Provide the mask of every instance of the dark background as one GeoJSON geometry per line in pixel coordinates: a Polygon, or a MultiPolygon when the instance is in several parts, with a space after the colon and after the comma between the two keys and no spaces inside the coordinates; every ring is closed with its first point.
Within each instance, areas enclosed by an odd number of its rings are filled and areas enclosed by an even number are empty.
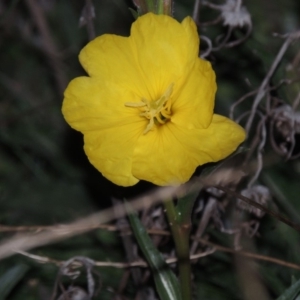
{"type": "MultiPolygon", "coordinates": [[[[85,1],[48,0],[26,1],[11,0],[0,2],[0,224],[13,226],[40,225],[52,225],[68,222],[111,205],[111,196],[123,194],[125,189],[116,187],[101,176],[88,162],[83,151],[82,135],[72,130],[64,120],[61,113],[63,91],[70,80],[85,73],[78,61],[78,52],[89,40],[86,26],[79,27],[79,20],[85,1]]],[[[216,104],[216,112],[228,116],[230,105],[243,95],[259,86],[279,49],[283,39],[271,36],[274,32],[285,33],[300,29],[300,2],[296,0],[265,1],[249,0],[244,3],[252,16],[253,34],[243,45],[230,49],[224,49],[209,56],[217,75],[218,88],[216,104]]],[[[50,264],[39,264],[27,258],[17,255],[0,262],[0,279],[15,282],[7,299],[49,299],[56,278],[57,268],[50,264]],[[20,279],[6,277],[8,271],[14,269],[20,279]]],[[[62,260],[78,255],[84,255],[97,260],[125,261],[121,242],[117,234],[98,230],[53,245],[35,249],[34,253],[62,260]]],[[[264,169],[261,179],[271,190],[277,206],[291,218],[300,218],[300,190],[299,181],[300,165],[299,160],[287,162],[280,160],[264,169]]],[[[206,260],[200,268],[195,268],[196,283],[200,294],[208,299],[241,299],[229,256],[221,253],[206,260]]],[[[258,247],[261,253],[300,263],[299,254],[299,234],[269,216],[262,222],[261,235],[258,239],[258,247]]],[[[95,30],[97,35],[111,33],[128,36],[133,17],[128,7],[135,8],[130,1],[114,0],[95,0],[95,30]]],[[[275,299],[289,286],[293,275],[299,280],[300,272],[263,262],[261,269],[261,277],[275,299]]],[[[99,269],[103,283],[102,294],[96,299],[112,299],[110,289],[117,289],[123,271],[111,268],[99,269]]],[[[300,50],[299,41],[290,48],[277,72],[274,80],[291,76],[286,68],[300,50]]],[[[194,1],[175,1],[175,17],[179,20],[192,13],[194,1]]],[[[300,89],[299,83],[278,91],[278,97],[289,103],[300,89]]],[[[213,38],[224,31],[221,24],[207,28],[200,28],[201,33],[213,38]]],[[[202,22],[213,19],[217,13],[205,8],[200,15],[202,22]]],[[[143,189],[144,184],[125,192],[132,195],[143,189]]],[[[0,232],[3,241],[13,234],[0,232]]],[[[127,292],[130,300],[134,288],[129,286],[127,292]]],[[[240,111],[249,108],[249,102],[241,106],[240,111]]]]}

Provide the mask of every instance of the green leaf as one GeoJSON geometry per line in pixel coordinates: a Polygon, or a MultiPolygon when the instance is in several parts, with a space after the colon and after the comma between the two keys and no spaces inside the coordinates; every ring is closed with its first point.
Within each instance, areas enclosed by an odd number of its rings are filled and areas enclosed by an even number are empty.
{"type": "Polygon", "coordinates": [[[194,192],[188,193],[184,196],[178,199],[177,205],[176,207],[176,211],[178,218],[177,218],[179,223],[190,223],[191,217],[191,213],[195,202],[199,193],[200,189],[200,188],[194,192]]]}
{"type": "Polygon", "coordinates": [[[129,218],[132,229],[139,246],[143,253],[153,273],[154,278],[157,291],[161,300],[181,300],[181,294],[178,281],[174,274],[166,263],[161,254],[153,244],[152,241],[143,225],[140,221],[136,213],[132,211],[132,210],[126,202],[127,211],[129,211],[129,218]]]}
{"type": "Polygon", "coordinates": [[[11,268],[5,273],[0,277],[0,291],[1,299],[6,299],[6,298],[13,289],[18,282],[22,279],[29,268],[27,265],[21,264],[15,266],[11,268]]]}
{"type": "Polygon", "coordinates": [[[136,20],[139,16],[139,12],[131,8],[129,8],[129,10],[134,18],[136,20]]]}
{"type": "Polygon", "coordinates": [[[297,295],[300,293],[300,280],[299,280],[296,282],[283,293],[277,300],[295,300],[297,295]]]}

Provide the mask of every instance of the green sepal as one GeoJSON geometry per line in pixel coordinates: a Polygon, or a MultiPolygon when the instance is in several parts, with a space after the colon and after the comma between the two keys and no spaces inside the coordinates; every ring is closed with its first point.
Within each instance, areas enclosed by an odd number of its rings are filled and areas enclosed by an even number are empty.
{"type": "Polygon", "coordinates": [[[181,300],[181,294],[178,281],[174,274],[166,263],[162,255],[153,244],[152,241],[143,225],[140,221],[136,213],[132,209],[129,204],[125,201],[126,207],[133,232],[139,246],[145,257],[147,262],[152,270],[157,291],[159,295],[159,299],[164,300],[181,300]]]}

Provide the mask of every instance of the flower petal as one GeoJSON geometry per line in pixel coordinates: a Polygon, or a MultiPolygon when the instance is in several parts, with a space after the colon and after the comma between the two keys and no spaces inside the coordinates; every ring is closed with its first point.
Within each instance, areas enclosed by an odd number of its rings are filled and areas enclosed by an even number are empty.
{"type": "Polygon", "coordinates": [[[215,74],[209,62],[199,58],[196,62],[189,76],[186,80],[184,84],[182,84],[180,89],[175,88],[172,97],[172,122],[188,129],[197,128],[207,128],[211,122],[213,114],[215,94],[216,90],[215,74]]]}
{"type": "Polygon", "coordinates": [[[156,100],[166,91],[169,86],[180,78],[187,76],[195,61],[198,55],[199,49],[199,39],[195,23],[188,16],[181,24],[171,17],[164,15],[156,15],[149,13],[136,20],[132,25],[130,38],[135,63],[138,67],[138,71],[147,85],[151,98],[147,100],[156,100]]]}
{"type": "Polygon", "coordinates": [[[140,180],[132,175],[132,162],[135,145],[141,133],[134,124],[131,124],[120,127],[118,131],[115,128],[103,130],[87,132],[84,135],[84,150],[91,164],[100,171],[102,175],[114,183],[121,186],[130,186],[135,184],[140,180]]]}
{"type": "Polygon", "coordinates": [[[101,81],[97,78],[80,77],[75,79],[70,83],[65,92],[65,97],[62,110],[64,116],[68,123],[75,129],[81,131],[84,135],[84,150],[90,162],[107,178],[116,184],[123,186],[128,186],[136,184],[139,180],[131,174],[132,164],[133,150],[140,135],[142,135],[145,127],[148,123],[146,119],[140,117],[138,110],[125,107],[124,103],[136,96],[115,84],[101,81]]]}
{"type": "Polygon", "coordinates": [[[86,72],[92,77],[98,78],[107,82],[113,82],[117,83],[126,90],[133,92],[139,96],[139,98],[151,96],[147,95],[147,90],[144,82],[141,77],[140,73],[138,71],[139,68],[133,59],[130,42],[128,37],[123,37],[109,34],[105,34],[96,38],[85,46],[80,53],[79,59],[86,72]]]}
{"type": "Polygon", "coordinates": [[[64,96],[65,96],[62,109],[63,114],[67,122],[75,129],[83,132],[93,130],[111,128],[115,128],[117,130],[124,125],[129,124],[136,124],[136,127],[141,128],[141,132],[146,127],[148,123],[146,119],[139,116],[139,110],[130,108],[125,106],[126,101],[127,102],[137,101],[137,96],[133,93],[112,82],[101,81],[97,78],[83,77],[78,77],[71,81],[66,90],[64,96]]]}
{"type": "Polygon", "coordinates": [[[210,162],[214,162],[222,159],[232,153],[245,138],[245,132],[240,126],[229,119],[218,115],[214,115],[210,126],[206,129],[187,129],[170,122],[160,127],[156,131],[152,131],[140,137],[135,147],[132,172],[135,177],[152,182],[158,185],[180,184],[185,182],[190,179],[197,166],[210,162]]]}
{"type": "Polygon", "coordinates": [[[77,78],[70,83],[66,90],[62,111],[67,122],[75,129],[84,133],[84,149],[91,163],[107,178],[118,185],[127,186],[135,184],[141,179],[160,185],[178,184],[188,181],[198,165],[222,159],[233,152],[245,136],[244,130],[232,121],[224,117],[213,115],[214,97],[216,87],[214,74],[209,63],[198,58],[199,40],[195,24],[190,17],[180,23],[168,16],[148,13],[132,24],[131,36],[127,38],[113,35],[104,35],[89,43],[80,54],[80,61],[90,76],[77,78]],[[156,123],[152,131],[142,134],[150,121],[140,115],[147,107],[139,106],[148,101],[160,99],[172,87],[170,98],[172,117],[167,123],[160,126],[156,123]]]}
{"type": "MultiPolygon", "coordinates": [[[[201,130],[203,138],[206,137],[205,142],[201,139],[203,145],[201,151],[209,153],[212,158],[212,162],[216,162],[225,158],[234,152],[241,143],[245,140],[246,136],[246,132],[241,126],[230,119],[226,117],[216,114],[214,114],[210,126],[206,129],[201,130]]],[[[204,163],[199,163],[200,165],[204,163]]]]}

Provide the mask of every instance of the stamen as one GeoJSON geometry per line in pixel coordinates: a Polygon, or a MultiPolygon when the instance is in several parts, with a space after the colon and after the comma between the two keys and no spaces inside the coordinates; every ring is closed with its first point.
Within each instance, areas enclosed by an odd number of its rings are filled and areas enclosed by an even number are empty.
{"type": "Polygon", "coordinates": [[[158,99],[154,101],[150,101],[144,98],[142,98],[141,102],[135,103],[129,102],[125,103],[126,108],[127,107],[140,108],[144,110],[144,111],[140,113],[140,116],[147,118],[149,122],[143,133],[145,134],[151,130],[152,130],[154,125],[157,124],[164,125],[171,117],[171,101],[170,97],[172,93],[174,84],[172,83],[167,89],[165,93],[158,99]]]}
{"type": "Polygon", "coordinates": [[[141,100],[143,101],[138,103],[129,102],[125,103],[125,106],[128,107],[142,107],[147,105],[143,100],[146,100],[144,99],[141,100]]]}

